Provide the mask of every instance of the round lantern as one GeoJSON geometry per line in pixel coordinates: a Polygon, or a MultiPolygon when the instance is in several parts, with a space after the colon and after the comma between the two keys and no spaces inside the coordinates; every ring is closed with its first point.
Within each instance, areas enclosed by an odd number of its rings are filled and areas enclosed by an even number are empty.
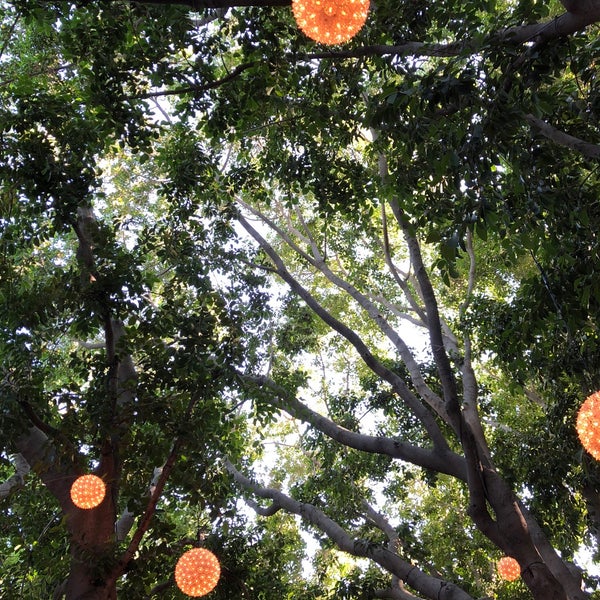
{"type": "Polygon", "coordinates": [[[370,0],[292,0],[292,8],[295,20],[302,31],[313,40],[326,44],[338,44],[347,41],[357,34],[366,21],[370,0]]]}
{"type": "Polygon", "coordinates": [[[521,574],[521,570],[519,564],[515,559],[511,557],[505,556],[498,561],[497,568],[500,577],[508,581],[514,581],[518,579],[521,574]]]}
{"type": "Polygon", "coordinates": [[[580,408],[577,416],[576,427],[579,438],[586,451],[599,461],[600,459],[600,392],[595,392],[587,398],[580,408]]]}
{"type": "Polygon", "coordinates": [[[203,548],[193,548],[182,555],[177,562],[175,570],[175,579],[177,585],[183,593],[193,597],[198,597],[207,594],[215,588],[219,579],[221,570],[219,562],[216,556],[208,550],[203,548]]]}
{"type": "Polygon", "coordinates": [[[105,482],[100,478],[91,474],[78,477],[71,486],[71,499],[76,506],[82,509],[92,509],[98,506],[103,500],[105,496],[105,482]]]}

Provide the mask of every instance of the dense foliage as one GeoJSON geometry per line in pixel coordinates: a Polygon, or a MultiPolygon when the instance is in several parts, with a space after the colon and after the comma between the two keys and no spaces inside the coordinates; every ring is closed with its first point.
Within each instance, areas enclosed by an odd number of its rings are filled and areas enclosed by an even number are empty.
{"type": "Polygon", "coordinates": [[[376,1],[360,34],[345,46],[316,46],[296,28],[290,7],[276,1],[209,3],[7,0],[0,1],[0,559],[0,598],[183,598],[172,580],[175,561],[188,547],[204,544],[221,559],[222,577],[210,599],[498,599],[583,600],[599,594],[594,562],[600,551],[600,469],[580,446],[573,425],[584,396],[600,388],[598,311],[600,294],[599,115],[600,2],[518,0],[376,1]],[[68,493],[75,476],[92,471],[105,479],[109,495],[97,510],[78,511],[68,493]],[[517,558],[523,574],[514,584],[499,580],[494,564],[503,554],[517,558]]]}

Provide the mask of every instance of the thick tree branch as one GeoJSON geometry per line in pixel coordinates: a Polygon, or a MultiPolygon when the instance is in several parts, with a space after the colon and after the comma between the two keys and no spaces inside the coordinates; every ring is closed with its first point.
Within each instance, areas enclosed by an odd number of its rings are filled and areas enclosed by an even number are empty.
{"type": "Polygon", "coordinates": [[[275,222],[262,212],[239,199],[240,204],[259,218],[275,232],[289,247],[314,268],[324,275],[328,280],[354,300],[368,315],[371,320],[394,346],[407,368],[413,383],[420,396],[439,414],[444,417],[443,403],[437,394],[426,384],[418,364],[408,346],[375,305],[369,298],[348,281],[343,279],[333,272],[325,260],[307,226],[303,223],[306,234],[302,239],[312,247],[313,257],[310,256],[299,247],[285,230],[278,226],[275,222]]]}
{"type": "Polygon", "coordinates": [[[394,215],[404,234],[409,251],[410,258],[426,309],[431,348],[444,393],[444,397],[448,416],[456,432],[460,432],[460,411],[458,401],[458,395],[456,383],[449,359],[445,349],[442,331],[441,322],[436,296],[422,259],[419,243],[412,233],[406,218],[396,198],[391,198],[390,205],[394,215]]]}
{"type": "MultiPolygon", "coordinates": [[[[326,58],[358,58],[372,56],[418,56],[449,57],[477,53],[485,45],[499,46],[504,45],[516,46],[531,42],[543,42],[577,33],[594,23],[600,21],[600,0],[561,0],[566,12],[549,21],[515,26],[496,31],[483,40],[468,39],[447,43],[430,43],[418,41],[407,41],[401,44],[393,45],[380,44],[310,53],[298,58],[308,60],[326,58]]],[[[266,7],[271,6],[282,7],[291,6],[291,0],[145,0],[138,3],[168,6],[188,6],[192,11],[200,12],[210,9],[224,9],[236,7],[266,7]]]]}
{"type": "Polygon", "coordinates": [[[388,382],[421,422],[426,429],[435,446],[441,449],[447,449],[448,445],[444,437],[441,433],[430,411],[415,396],[400,377],[377,360],[358,335],[350,328],[335,318],[315,300],[313,296],[294,278],[285,266],[281,258],[274,249],[242,215],[238,214],[238,221],[250,235],[254,238],[269,257],[274,265],[278,274],[290,287],[297,294],[303,299],[319,318],[350,342],[357,351],[366,365],[375,373],[388,382]]]}
{"type": "Polygon", "coordinates": [[[454,476],[466,482],[466,472],[463,458],[447,449],[432,450],[426,449],[395,439],[379,436],[373,436],[350,431],[311,409],[269,378],[262,376],[253,376],[242,374],[237,374],[240,378],[248,383],[267,389],[273,393],[264,398],[274,406],[285,411],[292,416],[311,425],[329,437],[344,445],[363,452],[379,454],[402,460],[421,467],[454,476]]]}
{"type": "MultiPolygon", "coordinates": [[[[427,326],[427,316],[417,301],[409,288],[407,281],[407,277],[401,275],[392,258],[390,246],[386,209],[386,204],[382,201],[381,208],[381,213],[383,237],[383,246],[384,260],[394,280],[403,293],[412,309],[417,315],[424,326],[427,326]]],[[[380,174],[387,171],[387,164],[380,164],[380,174]]],[[[385,159],[381,154],[380,161],[385,159]]]]}
{"type": "MultiPolygon", "coordinates": [[[[424,324],[428,327],[427,315],[425,310],[417,303],[408,285],[400,277],[396,277],[396,281],[404,292],[406,297],[413,308],[417,308],[417,312],[424,324]]],[[[445,320],[440,317],[439,323],[442,331],[444,343],[448,345],[451,351],[458,355],[458,341],[445,320]]],[[[391,258],[388,235],[387,215],[385,203],[382,203],[382,224],[384,235],[384,251],[387,267],[395,269],[391,258]]],[[[388,185],[389,181],[389,173],[387,159],[384,153],[379,153],[378,160],[378,174],[381,181],[384,185],[388,185]]],[[[418,296],[423,300],[423,294],[419,282],[412,275],[411,282],[417,291],[418,296]]],[[[370,130],[374,134],[375,130],[370,130]]],[[[397,214],[393,214],[397,219],[397,214]]]]}
{"type": "MultiPolygon", "coordinates": [[[[399,554],[402,543],[395,528],[391,524],[386,517],[377,511],[364,499],[362,504],[366,517],[370,521],[384,533],[388,539],[387,549],[396,554],[399,554]]],[[[386,590],[381,590],[375,593],[375,597],[380,598],[389,598],[403,600],[418,600],[418,598],[405,590],[402,582],[396,575],[392,575],[391,587],[386,590]]]]}
{"type": "MultiPolygon", "coordinates": [[[[317,52],[307,54],[302,57],[308,60],[326,58],[358,58],[371,56],[450,57],[468,54],[474,54],[480,50],[482,45],[503,46],[501,45],[517,46],[531,42],[540,43],[567,36],[582,31],[591,25],[600,21],[600,0],[586,0],[584,8],[573,12],[567,12],[550,21],[516,26],[500,30],[490,35],[482,41],[476,41],[468,38],[460,41],[445,43],[431,43],[416,41],[409,41],[396,45],[372,45],[336,50],[317,52]]],[[[579,4],[579,0],[568,0],[568,4],[579,4]]]]}
{"type": "Polygon", "coordinates": [[[580,570],[574,565],[564,560],[559,556],[536,520],[531,514],[525,505],[519,501],[519,509],[525,520],[531,536],[532,541],[543,560],[555,577],[564,587],[568,594],[568,597],[577,600],[587,598],[582,591],[582,579],[580,570]]]}
{"type": "Polygon", "coordinates": [[[386,536],[389,542],[389,547],[391,551],[397,552],[401,544],[399,537],[395,529],[387,519],[382,514],[377,511],[364,499],[362,505],[368,519],[374,523],[386,536]]]}
{"type": "Polygon", "coordinates": [[[67,513],[73,506],[69,496],[70,483],[64,484],[67,480],[73,481],[76,473],[75,464],[60,464],[57,458],[58,454],[51,438],[37,427],[33,426],[28,432],[20,437],[16,443],[16,448],[26,462],[33,466],[33,470],[38,475],[49,490],[58,500],[64,512],[67,513]]]}
{"type": "Polygon", "coordinates": [[[422,600],[422,596],[417,596],[397,587],[393,587],[385,590],[374,590],[374,597],[377,598],[392,600],[422,600]]]}
{"type": "MultiPolygon", "coordinates": [[[[177,437],[172,444],[171,450],[156,479],[156,470],[154,476],[155,484],[151,492],[147,505],[129,544],[112,571],[105,581],[105,586],[110,588],[123,573],[134,556],[138,549],[143,537],[148,529],[152,519],[156,511],[156,507],[168,479],[176,463],[183,441],[181,437],[177,437]]],[[[190,401],[183,417],[184,421],[188,420],[197,401],[197,397],[194,396],[190,401]]]]}
{"type": "Polygon", "coordinates": [[[288,512],[298,515],[322,531],[343,551],[354,556],[368,558],[396,576],[427,599],[434,600],[474,600],[471,596],[454,584],[429,575],[424,572],[417,567],[403,560],[396,554],[378,545],[370,543],[365,540],[353,538],[349,533],[314,505],[299,502],[286,495],[278,490],[263,487],[249,479],[236,469],[230,461],[226,459],[225,466],[238,484],[258,497],[271,500],[288,512]]]}
{"type": "Polygon", "coordinates": [[[390,202],[394,214],[405,234],[416,276],[420,286],[428,317],[431,343],[434,358],[443,388],[449,415],[464,451],[467,465],[470,501],[468,513],[482,532],[499,547],[516,558],[521,565],[527,565],[522,577],[537,598],[566,598],[559,583],[543,562],[532,540],[524,517],[510,488],[489,463],[487,447],[479,444],[476,435],[477,431],[468,426],[459,402],[456,382],[449,359],[444,347],[436,296],[422,259],[419,245],[396,198],[390,202]],[[493,508],[495,519],[489,514],[488,505],[493,508]]]}
{"type": "Polygon", "coordinates": [[[547,138],[555,143],[575,150],[587,158],[596,160],[600,158],[600,145],[590,143],[563,132],[541,119],[531,114],[526,114],[525,118],[537,131],[547,138]]]}

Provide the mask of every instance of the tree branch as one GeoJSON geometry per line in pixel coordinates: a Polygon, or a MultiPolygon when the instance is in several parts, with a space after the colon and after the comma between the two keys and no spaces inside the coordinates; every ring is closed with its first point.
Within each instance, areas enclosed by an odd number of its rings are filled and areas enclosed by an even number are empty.
{"type": "MultiPolygon", "coordinates": [[[[173,443],[170,453],[161,469],[155,485],[151,492],[149,500],[137,527],[127,548],[111,572],[106,578],[105,583],[105,587],[110,587],[123,573],[137,551],[142,539],[146,532],[155,513],[157,504],[168,479],[175,465],[179,451],[183,443],[182,437],[177,437],[173,443]]],[[[190,415],[197,400],[194,396],[189,403],[184,416],[184,420],[188,420],[190,415]]]]}
{"type": "Polygon", "coordinates": [[[308,423],[329,437],[344,445],[363,452],[383,455],[402,460],[421,467],[450,475],[466,482],[466,472],[463,458],[447,449],[439,449],[429,450],[395,439],[358,433],[349,430],[309,408],[272,380],[263,376],[254,376],[238,373],[239,377],[246,382],[271,391],[276,395],[265,398],[267,402],[304,422],[308,423]]]}
{"type": "Polygon", "coordinates": [[[440,315],[434,290],[424,265],[421,254],[419,243],[410,230],[408,223],[396,198],[391,198],[390,205],[395,217],[404,233],[415,275],[419,285],[427,314],[431,348],[442,386],[448,417],[456,432],[460,432],[460,411],[458,403],[458,396],[456,383],[449,359],[444,346],[440,315]]]}
{"type": "Polygon", "coordinates": [[[470,595],[454,584],[429,575],[422,571],[418,567],[403,560],[396,554],[380,546],[361,539],[354,538],[344,529],[314,505],[299,502],[286,495],[278,490],[263,487],[249,479],[236,469],[230,461],[226,459],[225,466],[237,484],[259,497],[272,500],[288,512],[298,515],[322,531],[343,551],[354,556],[368,558],[396,576],[425,597],[431,600],[474,600],[470,595]]]}
{"type": "Polygon", "coordinates": [[[220,87],[222,85],[236,78],[242,73],[258,64],[256,61],[240,64],[227,75],[221,78],[203,85],[191,85],[183,87],[170,89],[160,90],[137,95],[129,97],[131,99],[148,99],[186,94],[191,93],[199,93],[220,87]]]}
{"type": "Polygon", "coordinates": [[[600,159],[600,145],[593,144],[585,141],[561,131],[543,120],[531,114],[526,114],[525,118],[538,132],[555,143],[572,149],[578,152],[587,158],[595,160],[600,159]]]}
{"type": "Polygon", "coordinates": [[[58,501],[66,514],[72,506],[69,494],[70,481],[74,480],[75,467],[73,463],[66,465],[58,464],[57,459],[58,454],[52,440],[38,427],[33,426],[17,440],[16,447],[18,451],[58,501]]]}
{"type": "MultiPolygon", "coordinates": [[[[491,39],[508,37],[517,42],[528,41],[537,35],[541,35],[540,30],[549,25],[555,23],[553,27],[554,32],[553,36],[570,34],[596,21],[600,10],[598,0],[560,0],[567,12],[549,23],[541,23],[530,25],[517,26],[504,30],[493,35],[491,39]]],[[[194,11],[200,12],[208,9],[242,7],[248,7],[287,6],[291,5],[291,0],[140,0],[134,0],[144,4],[150,4],[168,6],[187,6],[194,11]]],[[[464,41],[461,49],[446,50],[446,52],[460,53],[465,50],[464,41]]],[[[451,49],[454,44],[442,45],[433,44],[434,48],[441,46],[438,52],[444,52],[443,47],[448,45],[451,49]]],[[[442,56],[447,54],[436,54],[442,56]]],[[[547,36],[552,35],[546,32],[547,36]]]]}
{"type": "Polygon", "coordinates": [[[391,600],[421,600],[423,596],[417,596],[397,587],[393,587],[385,590],[374,590],[374,598],[379,598],[391,600]]]}
{"type": "MultiPolygon", "coordinates": [[[[386,204],[382,201],[381,208],[381,213],[383,236],[383,250],[385,262],[392,275],[394,280],[400,288],[404,294],[411,307],[415,312],[424,326],[427,326],[427,316],[412,294],[405,278],[401,276],[391,256],[386,210],[386,204]]],[[[380,164],[379,168],[380,174],[385,181],[386,177],[382,174],[387,172],[387,164],[382,164],[381,161],[385,161],[385,157],[380,154],[380,164]]]]}
{"type": "MultiPolygon", "coordinates": [[[[463,338],[464,342],[464,350],[461,370],[463,391],[463,415],[466,422],[474,436],[479,452],[483,455],[488,466],[492,465],[491,455],[482,426],[478,408],[478,386],[472,363],[472,347],[470,333],[465,330],[463,338]]],[[[476,258],[473,246],[472,232],[468,229],[465,242],[467,254],[469,258],[469,270],[467,290],[464,299],[459,308],[459,318],[462,323],[471,300],[476,278],[476,258]]]]}
{"type": "MultiPolygon", "coordinates": [[[[395,528],[391,524],[386,517],[374,509],[367,501],[363,499],[362,504],[363,508],[368,519],[385,534],[388,539],[388,549],[392,552],[398,554],[401,547],[402,543],[395,528]]],[[[396,575],[392,575],[391,587],[386,590],[381,590],[375,593],[375,597],[382,598],[389,598],[403,600],[418,600],[416,596],[405,591],[402,581],[396,575]]]]}
{"type": "Polygon", "coordinates": [[[358,335],[351,329],[334,317],[316,301],[314,297],[292,276],[275,250],[250,224],[242,215],[238,214],[238,221],[259,244],[272,261],[278,274],[307,304],[324,322],[350,342],[370,369],[390,384],[425,427],[435,446],[444,449],[448,448],[447,442],[441,433],[430,411],[415,396],[400,377],[377,360],[358,335]]]}
{"type": "MultiPolygon", "coordinates": [[[[359,58],[373,56],[447,57],[451,57],[477,53],[483,45],[501,46],[505,45],[516,46],[531,42],[545,42],[579,32],[600,20],[600,0],[587,0],[581,9],[565,13],[549,21],[511,27],[497,31],[481,41],[470,39],[447,43],[430,43],[415,41],[409,41],[396,45],[371,45],[337,50],[309,53],[301,57],[307,60],[329,58],[359,58]]],[[[569,6],[582,5],[578,0],[564,0],[569,6]]]]}
{"type": "Polygon", "coordinates": [[[348,281],[343,279],[333,272],[325,260],[308,228],[300,215],[300,219],[306,233],[302,239],[312,247],[313,258],[303,251],[287,233],[265,214],[239,199],[239,203],[258,217],[267,225],[293,250],[314,268],[324,275],[328,280],[354,300],[368,315],[372,321],[394,346],[407,368],[413,383],[421,397],[439,414],[444,417],[443,405],[441,400],[425,382],[418,364],[405,342],[369,298],[348,281]]]}
{"type": "MultiPolygon", "coordinates": [[[[127,509],[125,509],[115,524],[115,537],[117,542],[121,542],[124,541],[132,527],[135,520],[135,514],[127,509]]],[[[155,467],[153,474],[152,480],[148,489],[149,496],[151,497],[155,489],[164,467],[155,467]]]]}
{"type": "Polygon", "coordinates": [[[26,459],[19,453],[8,456],[15,469],[15,473],[3,482],[0,485],[0,499],[4,498],[24,486],[25,476],[30,472],[30,466],[26,459]]]}

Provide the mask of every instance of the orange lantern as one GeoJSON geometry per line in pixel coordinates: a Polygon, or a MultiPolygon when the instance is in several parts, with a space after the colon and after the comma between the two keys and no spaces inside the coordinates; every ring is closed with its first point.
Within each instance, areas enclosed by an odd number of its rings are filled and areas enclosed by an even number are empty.
{"type": "Polygon", "coordinates": [[[82,509],[92,509],[98,506],[103,500],[105,496],[105,483],[101,478],[94,475],[88,474],[77,478],[72,485],[70,493],[73,503],[78,507],[82,509]]]}
{"type": "Polygon", "coordinates": [[[515,559],[511,557],[505,556],[498,561],[497,568],[500,577],[508,581],[515,581],[520,577],[521,573],[520,565],[515,559]]]}
{"type": "Polygon", "coordinates": [[[299,27],[307,36],[316,41],[326,44],[337,44],[348,41],[360,30],[366,21],[370,0],[292,0],[292,8],[295,19],[299,27]]]}
{"type": "Polygon", "coordinates": [[[175,578],[177,585],[183,593],[193,597],[198,597],[207,594],[215,588],[219,579],[221,570],[219,562],[216,556],[208,550],[203,548],[193,548],[182,555],[177,562],[175,570],[175,578]]]}
{"type": "Polygon", "coordinates": [[[600,392],[595,392],[587,398],[580,408],[577,416],[576,427],[579,438],[586,451],[599,461],[600,459],[600,392]]]}

